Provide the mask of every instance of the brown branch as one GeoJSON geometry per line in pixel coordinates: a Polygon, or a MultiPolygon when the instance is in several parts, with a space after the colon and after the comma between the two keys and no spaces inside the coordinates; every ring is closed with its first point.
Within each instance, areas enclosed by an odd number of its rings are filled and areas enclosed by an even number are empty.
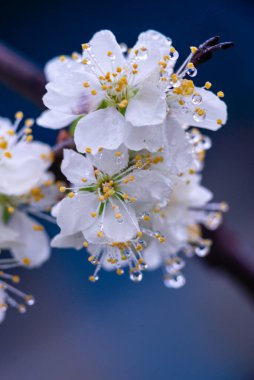
{"type": "MultiPolygon", "coordinates": [[[[247,262],[245,257],[242,254],[242,248],[239,243],[235,243],[235,236],[229,232],[225,226],[214,232],[208,231],[204,229],[204,234],[213,240],[213,246],[211,252],[204,261],[207,264],[217,269],[221,269],[227,273],[250,293],[254,299],[254,266],[247,262]]],[[[34,65],[11,50],[2,44],[0,44],[0,81],[30,100],[36,104],[41,108],[44,108],[41,98],[45,91],[45,86],[46,80],[42,71],[34,65]]],[[[198,47],[198,51],[193,55],[192,60],[195,66],[204,62],[211,58],[216,51],[231,47],[234,43],[219,43],[219,37],[213,37],[198,47]]],[[[66,131],[60,131],[57,144],[54,150],[55,160],[52,169],[58,178],[62,179],[60,169],[60,164],[64,147],[73,147],[73,141],[70,136],[66,131]]]]}
{"type": "Polygon", "coordinates": [[[45,88],[46,80],[44,75],[41,69],[12,50],[0,42],[0,82],[4,83],[8,87],[16,91],[34,103],[41,108],[44,108],[42,97],[45,92],[45,88]]]}

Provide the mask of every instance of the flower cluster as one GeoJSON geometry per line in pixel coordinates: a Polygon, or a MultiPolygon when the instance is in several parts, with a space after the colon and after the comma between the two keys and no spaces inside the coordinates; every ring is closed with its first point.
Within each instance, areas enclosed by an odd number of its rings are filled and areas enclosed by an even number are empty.
{"type": "Polygon", "coordinates": [[[34,142],[32,133],[33,119],[27,119],[22,125],[23,113],[16,112],[14,125],[9,119],[0,118],[0,175],[1,179],[0,186],[0,251],[4,257],[0,258],[0,320],[3,319],[7,306],[12,306],[24,313],[26,309],[25,304],[30,305],[34,304],[34,298],[22,292],[9,283],[18,284],[19,276],[6,273],[7,270],[21,266],[29,268],[34,268],[39,266],[49,258],[50,252],[50,242],[42,224],[37,219],[51,219],[51,216],[46,214],[57,201],[58,188],[54,183],[54,177],[48,170],[53,158],[51,148],[46,144],[39,142],[34,142]],[[15,300],[14,295],[24,303],[15,300]]]}
{"type": "Polygon", "coordinates": [[[37,119],[37,125],[53,129],[68,128],[64,133],[72,139],[72,149],[65,147],[61,164],[61,171],[67,181],[59,183],[51,171],[53,160],[56,167],[53,151],[47,144],[33,141],[33,119],[24,120],[22,112],[17,112],[14,123],[7,119],[0,119],[0,321],[4,318],[7,307],[12,306],[23,312],[35,302],[33,297],[20,291],[14,284],[19,283],[19,276],[5,272],[17,267],[36,268],[49,259],[50,247],[86,249],[89,261],[95,268],[89,279],[93,282],[98,281],[100,269],[113,270],[120,276],[127,270],[131,281],[138,282],[142,280],[144,271],[161,267],[164,275],[164,284],[171,288],[178,288],[186,283],[182,271],[185,264],[184,257],[201,256],[208,254],[212,242],[202,237],[201,225],[213,230],[218,227],[227,208],[226,203],[212,203],[212,193],[201,185],[201,178],[206,152],[211,146],[210,138],[202,134],[198,128],[217,130],[226,122],[227,112],[223,91],[218,91],[216,95],[210,91],[212,84],[207,81],[201,88],[195,85],[192,78],[196,76],[197,70],[191,60],[198,49],[192,46],[190,55],[179,68],[175,68],[179,56],[170,39],[155,31],[141,33],[135,46],[129,50],[125,44],[119,45],[111,31],[104,30],[95,34],[91,41],[82,45],[82,52],[55,58],[46,65],[46,74],[48,82],[43,100],[47,109],[37,119]],[[40,220],[53,221],[60,227],[60,232],[50,241],[40,220]]]}
{"type": "Polygon", "coordinates": [[[165,286],[176,288],[184,284],[184,278],[180,271],[185,264],[178,254],[203,256],[209,252],[211,242],[202,238],[200,224],[213,229],[219,225],[222,213],[228,207],[224,204],[209,203],[212,198],[212,193],[200,185],[205,151],[211,146],[210,139],[191,127],[199,127],[216,130],[225,124],[227,116],[226,104],[220,99],[225,95],[219,90],[216,95],[210,91],[211,83],[207,81],[203,87],[197,87],[191,79],[198,73],[191,60],[198,48],[192,47],[190,55],[181,67],[175,71],[178,54],[170,39],[154,31],[148,31],[140,35],[135,46],[129,50],[125,44],[119,45],[111,31],[104,30],[95,34],[91,41],[82,45],[82,54],[74,53],[70,56],[60,56],[47,63],[46,72],[49,82],[46,87],[47,91],[43,100],[48,109],[36,120],[40,126],[57,129],[70,125],[77,151],[65,150],[61,168],[70,186],[60,188],[67,196],[53,208],[53,212],[61,231],[52,241],[52,247],[73,247],[77,249],[85,247],[90,254],[89,261],[96,266],[90,281],[96,281],[101,268],[116,270],[120,276],[127,267],[131,280],[140,282],[144,270],[163,266],[165,286]]]}

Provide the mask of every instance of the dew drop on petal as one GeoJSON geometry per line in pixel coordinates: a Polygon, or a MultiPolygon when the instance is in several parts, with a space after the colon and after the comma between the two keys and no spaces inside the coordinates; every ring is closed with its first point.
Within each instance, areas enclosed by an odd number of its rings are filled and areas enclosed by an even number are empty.
{"type": "Polygon", "coordinates": [[[130,277],[131,281],[136,282],[140,282],[141,280],[142,282],[143,276],[142,272],[138,271],[133,271],[130,273],[130,277]]]}
{"type": "Polygon", "coordinates": [[[202,98],[200,94],[196,93],[192,96],[192,103],[196,105],[200,104],[202,102],[202,98]]]}
{"type": "Polygon", "coordinates": [[[186,281],[184,276],[180,273],[173,276],[170,275],[166,275],[164,278],[164,285],[169,288],[173,288],[175,289],[180,288],[185,285],[186,281]]]}

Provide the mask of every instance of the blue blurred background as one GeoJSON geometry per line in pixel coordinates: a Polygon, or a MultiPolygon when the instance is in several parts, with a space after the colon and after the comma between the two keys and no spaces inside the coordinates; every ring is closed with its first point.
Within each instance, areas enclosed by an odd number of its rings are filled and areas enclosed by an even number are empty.
{"type": "MultiPolygon", "coordinates": [[[[187,285],[182,289],[174,291],[163,287],[160,271],[146,274],[142,284],[131,284],[127,277],[119,278],[114,274],[102,273],[99,283],[92,284],[86,279],[92,270],[84,252],[64,251],[54,251],[50,261],[38,270],[23,272],[22,288],[35,295],[38,303],[25,315],[19,315],[14,311],[8,311],[8,317],[0,329],[0,380],[102,380],[138,380],[142,379],[149,380],[254,380],[254,304],[242,288],[224,273],[209,268],[202,263],[202,259],[189,261],[186,271],[187,285]]],[[[65,0],[55,1],[2,1],[0,8],[0,24],[2,40],[36,62],[42,67],[47,60],[58,54],[67,54],[80,49],[80,44],[90,39],[94,32],[103,28],[109,28],[116,34],[118,41],[132,45],[141,31],[153,28],[171,37],[183,60],[188,53],[190,45],[197,45],[213,35],[219,34],[224,41],[234,40],[236,44],[234,49],[217,54],[210,62],[201,66],[196,81],[201,85],[207,80],[212,81],[214,90],[224,90],[229,110],[228,124],[220,131],[212,136],[214,144],[212,151],[208,155],[204,182],[215,194],[215,200],[227,200],[232,207],[224,222],[237,233],[246,249],[242,254],[254,265],[253,245],[254,185],[253,167],[254,159],[253,90],[254,86],[253,69],[254,4],[252,0],[174,1],[114,1],[109,2],[65,0]]],[[[39,110],[18,95],[0,85],[0,115],[10,117],[21,108],[27,116],[37,116],[39,110]]],[[[36,136],[46,141],[54,142],[55,134],[45,129],[37,129],[36,136]]],[[[52,236],[57,230],[50,227],[52,236]]]]}

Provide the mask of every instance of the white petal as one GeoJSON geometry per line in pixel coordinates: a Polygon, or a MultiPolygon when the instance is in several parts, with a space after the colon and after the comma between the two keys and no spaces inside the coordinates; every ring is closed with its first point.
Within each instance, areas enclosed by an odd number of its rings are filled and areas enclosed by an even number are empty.
{"type": "Polygon", "coordinates": [[[129,158],[128,150],[125,146],[121,145],[117,150],[111,150],[103,149],[103,151],[98,153],[95,155],[89,155],[88,158],[92,163],[93,165],[106,174],[112,175],[119,172],[128,166],[129,158]]]}
{"type": "Polygon", "coordinates": [[[186,185],[186,180],[179,178],[176,186],[173,192],[172,197],[172,201],[179,203],[183,205],[195,207],[199,207],[204,205],[212,199],[213,195],[209,190],[202,186],[198,183],[200,179],[198,176],[192,175],[186,185]]]}
{"type": "Polygon", "coordinates": [[[163,138],[164,137],[163,132],[163,124],[158,125],[146,126],[137,128],[132,126],[130,123],[126,123],[124,130],[124,142],[127,147],[131,150],[140,151],[138,150],[146,149],[152,152],[156,152],[159,148],[163,146],[164,143],[163,138]]]}
{"type": "Polygon", "coordinates": [[[84,153],[87,147],[90,147],[92,150],[92,154],[96,154],[100,147],[108,149],[117,149],[121,144],[123,140],[123,133],[125,121],[122,115],[118,111],[113,108],[106,108],[94,112],[81,119],[78,123],[75,130],[74,136],[74,140],[78,151],[84,153]]]}
{"type": "MultiPolygon", "coordinates": [[[[108,72],[112,72],[112,66],[116,68],[117,67],[123,67],[125,64],[125,60],[121,51],[121,49],[117,42],[115,37],[111,31],[107,30],[103,30],[96,33],[90,42],[91,48],[91,52],[95,57],[98,64],[104,75],[108,72]],[[112,52],[112,58],[108,57],[108,52],[112,52]]],[[[90,55],[84,49],[84,57],[90,59],[90,55]]],[[[98,72],[98,76],[102,74],[100,70],[95,66],[98,72]]]]}
{"type": "Polygon", "coordinates": [[[97,233],[102,231],[101,227],[102,225],[102,216],[101,216],[97,218],[96,219],[92,225],[86,229],[82,231],[85,239],[90,243],[97,244],[101,245],[107,242],[107,238],[104,233],[102,236],[98,235],[99,234],[97,233]]]}
{"type": "Polygon", "coordinates": [[[215,131],[221,127],[221,124],[216,123],[219,118],[222,122],[222,124],[225,124],[227,119],[227,107],[225,103],[221,100],[213,93],[202,88],[195,87],[195,92],[201,95],[202,99],[202,103],[198,107],[206,111],[206,116],[204,120],[200,121],[194,121],[193,114],[197,106],[194,106],[191,101],[191,97],[185,97],[186,104],[184,105],[189,109],[189,113],[181,112],[180,108],[176,111],[172,111],[173,116],[175,116],[180,123],[185,124],[189,126],[195,126],[215,131]]]}
{"type": "Polygon", "coordinates": [[[29,191],[39,183],[42,175],[45,169],[42,160],[36,160],[32,157],[27,159],[26,157],[19,156],[6,160],[0,167],[0,176],[1,180],[0,185],[0,192],[1,192],[7,195],[23,195],[29,191]]]}
{"type": "Polygon", "coordinates": [[[165,126],[165,143],[164,148],[165,165],[173,172],[185,172],[191,168],[195,168],[194,157],[192,150],[192,147],[187,137],[186,133],[179,123],[173,118],[169,116],[166,121],[165,126]]]}
{"type": "Polygon", "coordinates": [[[120,222],[115,216],[115,212],[110,204],[106,207],[105,215],[103,222],[103,229],[106,236],[110,239],[114,241],[121,242],[127,241],[135,237],[139,229],[138,221],[134,211],[130,205],[127,205],[119,200],[114,199],[113,203],[119,208],[119,212],[122,216],[122,221],[120,222]]]}
{"type": "Polygon", "coordinates": [[[28,258],[31,263],[28,267],[38,267],[48,259],[50,255],[50,251],[49,240],[47,235],[44,230],[37,231],[32,227],[41,225],[37,221],[23,213],[16,210],[10,221],[9,225],[12,229],[17,231],[20,235],[20,239],[23,244],[23,247],[13,247],[11,251],[15,258],[22,263],[23,258],[28,258]]]}
{"type": "Polygon", "coordinates": [[[148,267],[146,268],[149,270],[154,270],[158,268],[159,268],[162,263],[162,256],[160,252],[160,247],[158,246],[158,242],[154,240],[152,240],[145,249],[143,253],[143,256],[144,260],[148,267]]]}
{"type": "Polygon", "coordinates": [[[72,235],[65,235],[61,234],[61,233],[57,235],[52,239],[51,244],[52,247],[61,248],[74,248],[78,250],[82,248],[83,248],[84,237],[82,233],[80,232],[77,233],[72,235]]]}
{"type": "Polygon", "coordinates": [[[91,212],[96,212],[98,207],[98,200],[96,195],[91,193],[85,194],[80,194],[80,193],[73,198],[67,197],[61,201],[58,207],[57,218],[57,222],[61,229],[61,232],[66,235],[74,234],[89,227],[95,221],[91,216],[91,212]]]}
{"type": "Polygon", "coordinates": [[[46,110],[38,117],[36,121],[39,126],[41,126],[53,129],[57,129],[65,127],[69,125],[75,120],[77,119],[77,115],[70,115],[59,112],[52,110],[46,110]]]}
{"type": "Polygon", "coordinates": [[[59,59],[59,57],[56,57],[47,62],[47,63],[44,70],[45,70],[45,74],[48,81],[52,81],[57,80],[57,78],[67,74],[65,73],[77,67],[80,64],[75,60],[70,57],[66,56],[64,60],[59,59]]]}
{"type": "Polygon", "coordinates": [[[159,205],[163,206],[167,203],[170,193],[172,189],[172,183],[170,179],[164,176],[158,172],[154,170],[140,170],[133,173],[135,180],[121,186],[124,191],[131,196],[135,197],[138,203],[156,203],[159,205]]]}
{"type": "Polygon", "coordinates": [[[141,89],[136,96],[131,99],[128,105],[125,116],[127,121],[131,123],[134,126],[157,125],[163,123],[165,119],[166,115],[166,103],[165,98],[160,89],[148,80],[147,80],[141,89]]]}
{"type": "Polygon", "coordinates": [[[86,185],[96,181],[94,173],[93,167],[87,158],[76,152],[70,149],[64,149],[64,157],[61,166],[61,171],[69,181],[76,186],[86,186],[86,185]],[[81,180],[85,178],[87,182],[81,180]]]}

